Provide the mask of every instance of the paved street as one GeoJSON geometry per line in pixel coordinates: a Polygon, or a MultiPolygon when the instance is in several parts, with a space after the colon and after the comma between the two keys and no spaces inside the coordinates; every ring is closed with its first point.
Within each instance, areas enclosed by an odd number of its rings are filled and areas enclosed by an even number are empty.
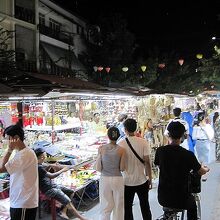
{"type": "MultiPolygon", "coordinates": [[[[210,166],[211,169],[209,175],[207,182],[202,182],[201,204],[202,206],[202,220],[219,220],[220,212],[220,178],[220,163],[212,163],[210,166]]],[[[150,191],[150,203],[153,216],[153,220],[154,220],[162,214],[162,210],[160,206],[157,201],[157,189],[155,188],[150,191]]],[[[99,204],[96,205],[84,214],[86,216],[93,220],[98,220],[99,206],[99,204]]],[[[135,198],[133,209],[134,216],[134,220],[140,220],[142,219],[141,215],[137,198],[135,198]]],[[[47,216],[43,216],[45,217],[41,220],[47,220],[51,219],[47,216]]],[[[60,220],[59,216],[57,219],[60,220]]]]}
{"type": "MultiPolygon", "coordinates": [[[[210,165],[211,170],[210,171],[208,179],[206,182],[202,182],[201,204],[202,206],[202,220],[219,220],[220,218],[220,183],[220,163],[214,163],[210,165]]],[[[155,188],[151,190],[150,195],[150,203],[153,216],[153,220],[154,220],[159,216],[162,214],[162,210],[160,206],[157,201],[157,189],[155,188]]],[[[134,219],[137,220],[141,220],[142,218],[140,212],[138,201],[136,198],[134,204],[133,208],[134,214],[134,219]]],[[[99,204],[92,209],[87,212],[86,215],[94,220],[97,220],[98,218],[99,204]]]]}

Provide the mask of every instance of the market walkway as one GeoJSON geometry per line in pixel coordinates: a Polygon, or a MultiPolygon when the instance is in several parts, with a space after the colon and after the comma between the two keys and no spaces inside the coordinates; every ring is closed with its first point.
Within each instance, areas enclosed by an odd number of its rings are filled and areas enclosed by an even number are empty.
{"type": "MultiPolygon", "coordinates": [[[[202,182],[201,204],[202,206],[202,220],[219,220],[220,218],[220,183],[220,163],[212,163],[210,166],[211,169],[209,175],[207,182],[202,182]]],[[[150,203],[153,216],[152,220],[154,220],[162,214],[162,210],[160,206],[157,201],[157,189],[155,188],[150,191],[150,203]]],[[[84,215],[93,220],[98,220],[99,206],[99,204],[97,204],[87,212],[84,215]]],[[[134,216],[134,220],[140,220],[142,219],[138,202],[138,198],[135,198],[133,209],[134,216]]],[[[45,217],[40,220],[48,220],[51,218],[45,216],[45,217]]],[[[61,220],[61,218],[57,217],[57,220],[61,220]]]]}
{"type": "MultiPolygon", "coordinates": [[[[206,182],[202,182],[201,205],[202,203],[202,220],[219,220],[220,218],[220,183],[220,163],[212,163],[210,166],[211,169],[209,175],[208,179],[206,182]]],[[[162,214],[162,210],[160,206],[157,201],[157,189],[155,188],[151,190],[150,195],[150,203],[153,216],[153,220],[154,220],[162,214]]],[[[96,205],[96,206],[87,212],[85,215],[94,220],[98,220],[99,205],[96,205]]],[[[137,198],[136,197],[133,208],[134,212],[134,220],[140,220],[142,219],[137,198]]]]}

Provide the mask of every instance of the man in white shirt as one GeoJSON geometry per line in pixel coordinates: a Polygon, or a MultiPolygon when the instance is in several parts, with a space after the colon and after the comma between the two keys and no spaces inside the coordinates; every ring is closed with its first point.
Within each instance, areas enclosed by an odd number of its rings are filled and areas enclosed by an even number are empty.
{"type": "Polygon", "coordinates": [[[135,193],[137,193],[140,203],[143,220],[151,220],[152,218],[151,212],[148,199],[148,193],[152,186],[152,173],[150,157],[150,148],[146,140],[142,138],[135,136],[135,132],[137,128],[137,122],[133,119],[127,119],[124,123],[125,132],[127,137],[127,139],[123,139],[119,141],[118,145],[124,148],[126,152],[126,169],[123,174],[124,178],[125,188],[125,208],[124,206],[125,215],[124,220],[133,220],[132,207],[135,193]],[[143,161],[143,163],[139,160],[132,151],[127,142],[128,140],[135,151],[143,161]]]}
{"type": "Polygon", "coordinates": [[[124,121],[129,117],[125,114],[120,114],[118,117],[118,121],[119,123],[117,127],[119,129],[120,135],[119,139],[117,140],[121,140],[120,139],[125,137],[124,124],[123,126],[124,121]]]}
{"type": "Polygon", "coordinates": [[[33,150],[26,147],[23,142],[24,138],[24,132],[22,128],[18,125],[12,125],[6,128],[4,132],[4,136],[8,139],[9,143],[7,152],[2,159],[2,162],[0,166],[0,173],[7,172],[10,174],[10,212],[11,220],[35,220],[37,211],[39,194],[38,177],[38,166],[37,158],[33,150]],[[17,150],[14,157],[9,160],[13,150],[17,150]]]}
{"type": "Polygon", "coordinates": [[[188,140],[189,134],[189,126],[187,122],[187,121],[184,120],[180,118],[181,114],[181,108],[174,108],[173,111],[173,113],[175,117],[174,119],[170,120],[166,127],[165,132],[164,130],[164,134],[167,138],[168,140],[168,135],[169,133],[167,129],[170,123],[173,122],[177,122],[177,121],[184,125],[185,129],[185,138],[181,144],[181,146],[188,150],[189,150],[188,142],[187,138],[188,140]]]}

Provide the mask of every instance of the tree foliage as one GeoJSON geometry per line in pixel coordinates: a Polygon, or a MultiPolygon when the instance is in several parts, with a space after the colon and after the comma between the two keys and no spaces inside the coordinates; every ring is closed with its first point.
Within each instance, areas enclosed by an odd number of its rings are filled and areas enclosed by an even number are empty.
{"type": "Polygon", "coordinates": [[[199,68],[198,69],[201,73],[201,82],[207,86],[208,88],[220,90],[220,53],[218,53],[218,49],[217,48],[214,54],[211,58],[201,60],[201,64],[199,68]]]}
{"type": "Polygon", "coordinates": [[[1,81],[5,81],[9,79],[14,76],[15,71],[17,74],[15,59],[15,51],[10,48],[10,41],[13,37],[13,31],[9,31],[0,26],[0,77],[1,81]]]}

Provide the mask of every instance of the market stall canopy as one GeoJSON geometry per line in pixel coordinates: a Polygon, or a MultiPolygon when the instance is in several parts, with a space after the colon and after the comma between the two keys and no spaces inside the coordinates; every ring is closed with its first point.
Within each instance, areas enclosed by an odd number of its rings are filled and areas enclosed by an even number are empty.
{"type": "Polygon", "coordinates": [[[55,85],[56,84],[60,85],[63,88],[67,87],[70,88],[74,89],[91,90],[98,90],[104,89],[102,90],[106,89],[100,85],[90,82],[82,80],[77,78],[71,77],[62,77],[57,75],[53,75],[37,73],[30,73],[28,74],[39,79],[48,81],[55,85]]]}
{"type": "Polygon", "coordinates": [[[7,93],[12,91],[13,89],[1,83],[0,84],[0,93],[3,94],[7,93]]]}
{"type": "Polygon", "coordinates": [[[27,73],[23,73],[23,75],[19,75],[10,79],[7,80],[0,84],[0,93],[2,97],[19,96],[24,96],[22,95],[29,96],[41,96],[56,88],[61,88],[58,86],[54,85],[50,82],[46,80],[39,79],[33,76],[31,76],[27,73]]]}
{"type": "Polygon", "coordinates": [[[87,81],[72,77],[61,77],[56,75],[52,75],[35,73],[29,73],[30,75],[40,79],[48,81],[55,85],[59,85],[60,87],[59,92],[80,92],[78,93],[86,92],[106,94],[119,94],[117,95],[124,94],[137,96],[141,96],[153,93],[153,91],[148,88],[144,87],[145,88],[129,87],[119,87],[121,88],[113,87],[105,87],[101,85],[87,81]]]}
{"type": "Polygon", "coordinates": [[[45,43],[41,43],[42,46],[45,50],[53,62],[58,66],[65,68],[69,68],[70,65],[73,71],[76,70],[86,70],[85,66],[80,62],[76,56],[73,51],[65,50],[61,48],[45,43]],[[70,62],[72,63],[69,63],[70,62]]]}

